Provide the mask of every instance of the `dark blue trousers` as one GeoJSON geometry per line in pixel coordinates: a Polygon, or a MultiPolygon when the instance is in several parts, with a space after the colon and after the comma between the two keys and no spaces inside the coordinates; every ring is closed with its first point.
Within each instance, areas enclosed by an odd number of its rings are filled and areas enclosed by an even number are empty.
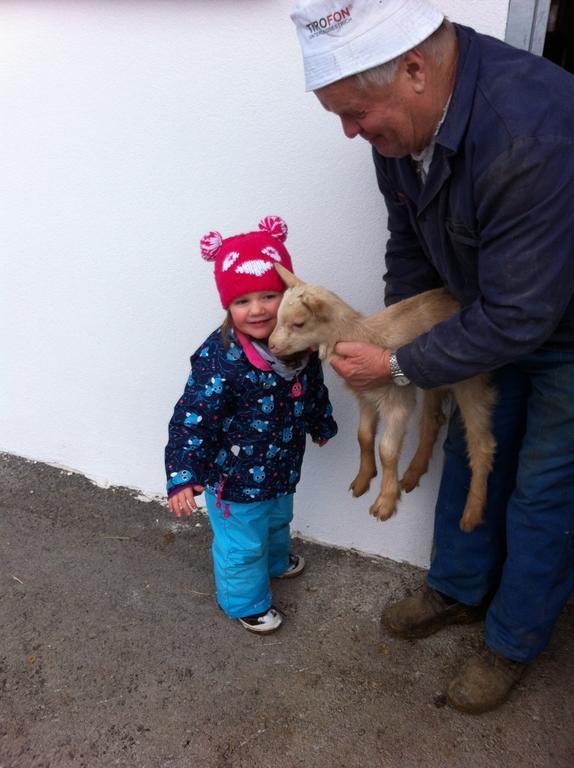
{"type": "Polygon", "coordinates": [[[525,662],[532,662],[546,646],[559,615],[574,587],[574,351],[540,350],[492,374],[499,394],[493,426],[497,442],[495,464],[489,480],[485,522],[468,535],[458,528],[470,482],[464,431],[458,411],[451,418],[444,447],[445,461],[436,509],[434,543],[428,580],[430,586],[463,603],[474,605],[493,594],[485,624],[485,641],[492,650],[510,659],[525,662]]]}

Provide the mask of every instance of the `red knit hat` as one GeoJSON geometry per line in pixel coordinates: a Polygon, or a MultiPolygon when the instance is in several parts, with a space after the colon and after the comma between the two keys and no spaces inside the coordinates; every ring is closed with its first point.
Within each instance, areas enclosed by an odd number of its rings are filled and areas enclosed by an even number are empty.
{"type": "Polygon", "coordinates": [[[219,232],[210,232],[203,237],[200,243],[202,257],[207,261],[215,261],[215,279],[223,308],[227,309],[230,303],[241,296],[253,292],[263,291],[284,292],[286,287],[273,265],[277,262],[293,272],[291,259],[283,243],[286,239],[288,230],[285,222],[279,216],[268,216],[259,222],[259,230],[230,237],[224,240],[219,232]]]}

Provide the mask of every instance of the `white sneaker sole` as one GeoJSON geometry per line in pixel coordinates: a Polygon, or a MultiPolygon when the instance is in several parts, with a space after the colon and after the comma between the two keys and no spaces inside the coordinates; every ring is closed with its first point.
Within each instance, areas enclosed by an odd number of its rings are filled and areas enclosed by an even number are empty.
{"type": "Polygon", "coordinates": [[[255,634],[268,634],[276,631],[281,625],[284,619],[277,611],[271,620],[261,624],[256,625],[252,625],[240,618],[237,620],[246,630],[255,634]]]}

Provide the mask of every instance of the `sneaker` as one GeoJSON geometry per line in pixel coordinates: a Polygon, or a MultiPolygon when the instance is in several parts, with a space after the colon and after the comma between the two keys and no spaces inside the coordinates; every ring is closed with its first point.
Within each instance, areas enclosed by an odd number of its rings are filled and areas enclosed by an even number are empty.
{"type": "Polygon", "coordinates": [[[286,579],[295,577],[301,574],[305,567],[305,562],[304,558],[300,555],[289,554],[289,564],[287,570],[276,578],[282,579],[286,579]]]}
{"type": "Polygon", "coordinates": [[[451,624],[468,624],[478,621],[484,617],[487,605],[469,606],[451,599],[432,589],[425,584],[411,596],[400,601],[389,607],[384,613],[382,619],[383,625],[395,635],[404,638],[413,639],[426,637],[451,624]]]}
{"type": "Polygon", "coordinates": [[[260,634],[265,633],[270,633],[276,631],[281,625],[283,620],[281,615],[273,606],[265,612],[249,616],[239,618],[238,621],[244,628],[251,632],[260,634]]]}
{"type": "Polygon", "coordinates": [[[496,709],[507,699],[512,689],[525,672],[528,664],[511,660],[497,654],[486,646],[480,653],[474,655],[469,659],[455,678],[450,683],[447,690],[447,699],[452,706],[463,712],[471,714],[478,714],[496,709]]]}

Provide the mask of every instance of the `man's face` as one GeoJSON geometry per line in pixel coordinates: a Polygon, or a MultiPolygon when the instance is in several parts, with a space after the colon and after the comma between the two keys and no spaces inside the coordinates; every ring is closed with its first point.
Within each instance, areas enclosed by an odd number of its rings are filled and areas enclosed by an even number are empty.
{"type": "Polygon", "coordinates": [[[428,99],[425,94],[424,78],[419,70],[401,65],[392,83],[386,86],[368,84],[360,87],[351,77],[336,82],[317,91],[316,95],[325,109],[339,116],[345,135],[349,138],[360,136],[371,144],[384,157],[402,157],[421,150],[430,142],[436,125],[428,99]]]}

